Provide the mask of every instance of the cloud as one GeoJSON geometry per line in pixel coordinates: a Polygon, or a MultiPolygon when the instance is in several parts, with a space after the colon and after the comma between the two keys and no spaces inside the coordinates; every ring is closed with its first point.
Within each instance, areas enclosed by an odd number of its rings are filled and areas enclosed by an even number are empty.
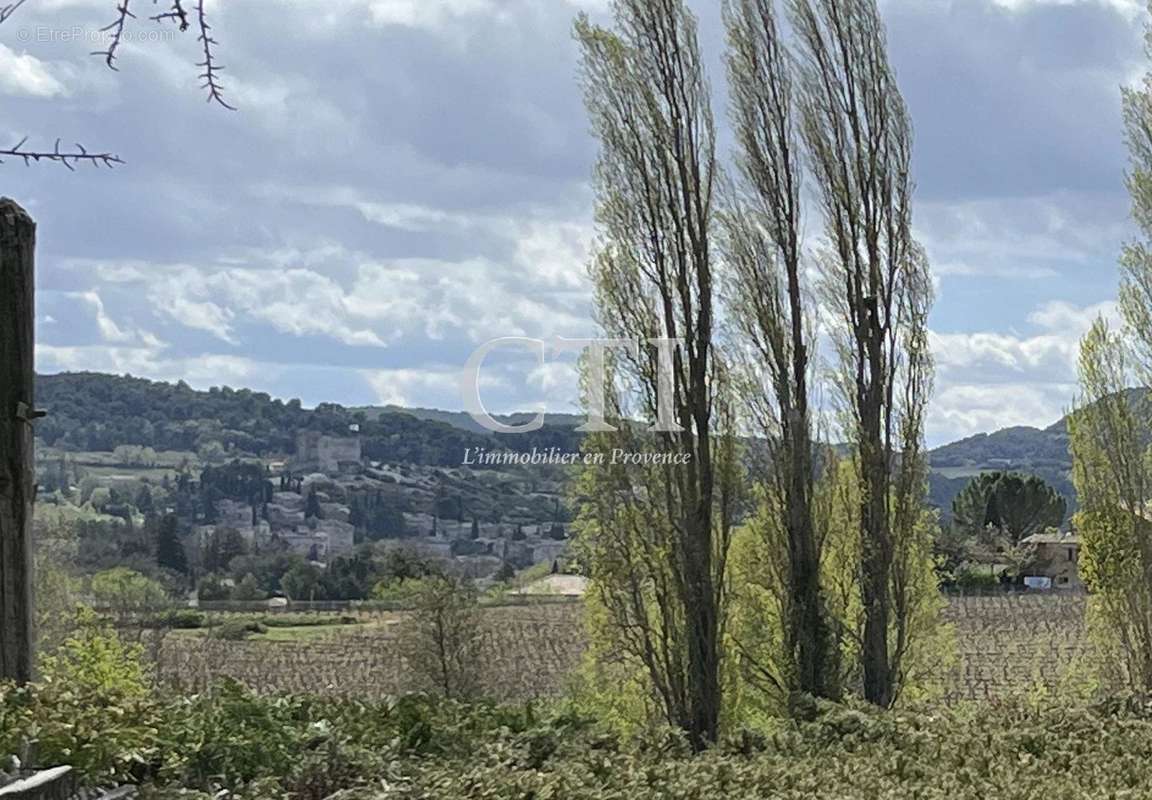
{"type": "Polygon", "coordinates": [[[101,336],[105,342],[122,343],[131,340],[131,335],[123,331],[107,314],[100,296],[94,290],[74,295],[82,300],[93,309],[101,336]]]}
{"type": "Polygon", "coordinates": [[[1120,319],[1116,302],[1105,302],[1079,308],[1071,303],[1057,301],[1044,304],[1028,315],[1028,320],[1034,324],[1047,330],[1060,333],[1066,336],[1074,336],[1081,338],[1086,334],[1097,318],[1103,317],[1115,325],[1119,323],[1120,319]]]}
{"type": "Polygon", "coordinates": [[[267,380],[269,366],[243,357],[212,354],[199,356],[177,357],[165,352],[165,347],[114,347],[98,345],[71,347],[43,345],[37,349],[37,368],[39,372],[78,371],[98,371],[119,374],[129,374],[173,382],[183,380],[200,389],[227,384],[238,385],[251,385],[257,378],[267,380]]]}
{"type": "Polygon", "coordinates": [[[968,435],[1018,425],[1044,427],[1058,420],[1072,403],[1077,387],[1076,367],[1081,339],[1099,315],[1114,321],[1119,317],[1114,301],[1082,306],[1060,301],[1037,305],[1026,318],[1037,331],[1031,335],[984,332],[929,334],[937,371],[937,389],[930,406],[928,438],[931,444],[939,444],[968,435]]]}
{"type": "MultiPolygon", "coordinates": [[[[40,225],[39,263],[41,369],[92,368],[164,378],[245,384],[281,395],[353,403],[392,401],[460,408],[454,375],[479,343],[501,336],[578,337],[595,334],[587,262],[595,234],[590,178],[595,152],[576,79],[578,53],[570,31],[575,11],[606,12],[606,0],[275,0],[269,5],[221,1],[210,6],[234,114],[209,106],[197,88],[195,42],[187,38],[128,42],[119,73],[109,73],[81,41],[30,42],[27,53],[0,46],[0,90],[9,100],[1,133],[118,151],[130,163],[112,173],[2,167],[5,190],[32,210],[40,225]]],[[[1145,66],[1132,0],[884,0],[892,57],[915,124],[916,232],[928,248],[940,291],[931,326],[939,370],[930,424],[933,441],[1014,423],[1055,421],[1073,392],[1076,345],[1087,321],[1115,297],[1117,253],[1130,235],[1118,90],[1145,66]]],[[[544,398],[553,410],[569,410],[574,375],[566,364],[494,358],[485,398],[496,411],[526,408],[544,398]]],[[[42,0],[22,7],[18,24],[94,31],[109,21],[110,0],[42,0]]],[[[726,141],[718,3],[692,0],[708,50],[721,141],[726,141]]],[[[15,48],[14,28],[7,25],[0,40],[15,48]]]]}
{"type": "Polygon", "coordinates": [[[459,395],[460,371],[441,367],[437,369],[405,369],[367,370],[362,373],[376,394],[376,401],[382,405],[415,406],[426,405],[429,400],[437,407],[456,407],[460,405],[459,395]]]}
{"type": "Polygon", "coordinates": [[[397,25],[406,27],[439,29],[450,21],[465,16],[496,13],[496,6],[489,0],[371,0],[369,8],[373,21],[382,25],[397,25]]]}
{"type": "Polygon", "coordinates": [[[10,95],[50,98],[67,94],[67,89],[63,81],[54,74],[54,69],[29,53],[17,53],[0,43],[0,93],[10,95]]]}
{"type": "Polygon", "coordinates": [[[233,328],[242,323],[260,322],[278,332],[297,336],[314,334],[330,337],[350,346],[385,346],[384,340],[373,331],[353,320],[356,305],[335,281],[316,271],[298,268],[274,272],[241,268],[211,269],[184,266],[171,270],[159,270],[156,278],[149,281],[148,297],[160,313],[190,328],[204,330],[231,344],[239,343],[233,328]]]}

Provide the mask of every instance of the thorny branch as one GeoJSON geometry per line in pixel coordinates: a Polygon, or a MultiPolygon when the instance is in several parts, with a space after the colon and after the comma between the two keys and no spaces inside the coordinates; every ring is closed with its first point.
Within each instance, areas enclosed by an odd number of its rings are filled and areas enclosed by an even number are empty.
{"type": "Polygon", "coordinates": [[[108,48],[102,51],[94,51],[90,54],[103,57],[107,66],[113,70],[117,70],[115,63],[117,52],[121,44],[125,26],[129,18],[136,18],[129,8],[130,0],[121,0],[116,8],[117,12],[117,20],[101,29],[101,32],[111,32],[108,48]]]}
{"type": "MultiPolygon", "coordinates": [[[[202,46],[204,59],[195,65],[204,70],[199,76],[202,81],[202,88],[208,92],[208,100],[230,110],[236,108],[225,101],[219,75],[224,68],[216,62],[214,48],[218,43],[212,36],[205,8],[205,0],[195,0],[195,11],[196,23],[199,33],[197,40],[202,46]]],[[[111,33],[109,45],[105,50],[95,51],[93,55],[102,56],[109,68],[116,70],[115,62],[128,20],[137,18],[130,7],[133,0],[119,0],[116,10],[118,17],[101,31],[111,33]]],[[[170,0],[169,10],[150,16],[151,20],[157,22],[172,21],[182,32],[188,30],[191,25],[185,3],[189,0],[170,0]]],[[[159,1],[153,0],[154,5],[159,1]]]]}
{"type": "Polygon", "coordinates": [[[6,21],[19,7],[23,5],[26,0],[14,0],[14,1],[0,7],[0,24],[6,21]]]}
{"type": "Polygon", "coordinates": [[[75,144],[75,150],[61,150],[61,140],[57,138],[53,151],[34,151],[23,149],[28,137],[26,137],[10,148],[0,148],[0,164],[4,163],[4,158],[18,158],[23,160],[26,166],[34,162],[46,161],[58,163],[73,171],[78,163],[88,163],[98,167],[103,166],[110,167],[124,162],[113,153],[90,153],[82,144],[75,144]]]}
{"type": "Polygon", "coordinates": [[[149,19],[158,22],[169,20],[173,21],[178,27],[181,32],[186,31],[189,26],[188,17],[183,5],[183,0],[173,0],[171,7],[168,11],[153,16],[149,19]]]}
{"type": "MultiPolygon", "coordinates": [[[[197,21],[200,32],[198,40],[203,45],[204,60],[196,65],[204,69],[200,76],[203,82],[201,87],[209,92],[208,101],[217,103],[227,109],[232,110],[236,109],[223,99],[221,86],[218,75],[224,68],[215,62],[212,48],[218,43],[211,35],[211,27],[208,23],[205,12],[205,0],[196,0],[196,11],[197,21]]],[[[181,0],[176,0],[175,4],[178,9],[181,0]]]]}
{"type": "MultiPolygon", "coordinates": [[[[14,146],[0,149],[0,165],[6,157],[22,159],[26,165],[42,161],[59,163],[71,170],[81,163],[110,167],[124,162],[111,152],[92,153],[78,143],[73,150],[62,150],[59,138],[52,151],[36,151],[23,148],[27,141],[26,137],[14,146]]],[[[205,0],[194,0],[196,22],[199,33],[197,40],[202,46],[203,59],[195,65],[203,70],[199,77],[208,95],[208,102],[214,102],[229,110],[237,110],[224,99],[220,75],[224,68],[216,61],[214,48],[218,43],[212,36],[205,9],[205,0]]],[[[111,34],[107,48],[91,53],[103,58],[109,69],[117,70],[116,61],[129,19],[138,19],[131,9],[132,0],[117,0],[116,19],[100,31],[111,34]]],[[[170,4],[166,10],[150,16],[150,20],[158,23],[171,22],[183,33],[191,27],[190,16],[185,4],[193,0],[169,0],[170,4]]],[[[13,0],[0,5],[0,25],[5,22],[28,0],[13,0]]],[[[158,4],[160,0],[153,0],[153,5],[158,4]]]]}

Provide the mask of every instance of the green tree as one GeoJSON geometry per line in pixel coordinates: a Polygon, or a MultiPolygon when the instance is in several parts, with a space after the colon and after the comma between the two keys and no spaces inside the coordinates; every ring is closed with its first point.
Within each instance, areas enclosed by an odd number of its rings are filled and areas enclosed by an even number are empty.
{"type": "Polygon", "coordinates": [[[417,581],[409,595],[414,608],[403,626],[401,641],[406,662],[416,678],[428,689],[449,698],[466,700],[475,698],[481,693],[480,672],[480,651],[483,633],[475,589],[470,582],[450,576],[433,576],[417,581]]]}
{"type": "Polygon", "coordinates": [[[1053,527],[1058,528],[1062,525],[1066,512],[1066,500],[1040,478],[1013,473],[991,472],[974,476],[952,502],[953,524],[968,536],[978,539],[985,537],[989,528],[1004,538],[1009,547],[1014,547],[1027,537],[1053,527]]]}
{"type": "MultiPolygon", "coordinates": [[[[1082,341],[1079,366],[1081,395],[1077,410],[1068,418],[1073,457],[1073,476],[1080,506],[1074,523],[1082,538],[1080,572],[1091,591],[1102,637],[1118,648],[1132,689],[1145,697],[1152,691],[1152,537],[1152,458],[1148,438],[1152,419],[1147,390],[1152,384],[1152,72],[1146,72],[1141,84],[1123,90],[1124,117],[1130,160],[1127,184],[1140,237],[1125,247],[1121,259],[1120,309],[1122,326],[1114,331],[1101,317],[1082,341]],[[1141,386],[1142,392],[1130,392],[1132,386],[1141,386]]],[[[1146,29],[1146,54],[1152,59],[1152,25],[1146,29]]]]}
{"type": "Polygon", "coordinates": [[[150,486],[146,485],[141,485],[135,496],[134,504],[138,511],[146,516],[152,514],[155,510],[155,504],[153,495],[150,486]]]}
{"type": "Polygon", "coordinates": [[[267,593],[262,590],[258,581],[255,575],[248,573],[235,586],[231,592],[231,599],[238,601],[259,601],[267,598],[267,593]]]}
{"type": "Polygon", "coordinates": [[[1132,689],[1143,694],[1152,691],[1152,549],[1152,520],[1149,509],[1152,502],[1152,479],[1146,433],[1152,417],[1146,405],[1136,408],[1128,400],[1124,392],[1134,377],[1133,350],[1127,337],[1113,333],[1102,319],[1097,321],[1082,342],[1080,360],[1081,406],[1068,418],[1073,457],[1073,477],[1081,506],[1073,521],[1083,540],[1079,566],[1082,577],[1093,593],[1091,602],[1099,613],[1101,635],[1119,648],[1132,689]]]}
{"type": "Polygon", "coordinates": [[[625,424],[590,435],[585,449],[602,453],[656,451],[682,454],[687,461],[672,468],[637,465],[586,468],[577,492],[585,501],[581,529],[583,556],[592,574],[594,602],[602,609],[600,635],[609,638],[604,651],[615,650],[645,675],[654,707],[699,750],[717,739],[722,707],[722,636],[725,604],[724,565],[730,540],[734,443],[720,433],[731,428],[723,368],[714,351],[715,289],[714,239],[717,169],[711,100],[698,41],[697,22],[681,0],[613,0],[613,28],[599,27],[582,15],[575,28],[582,50],[582,79],[586,104],[601,149],[596,167],[597,217],[601,244],[591,263],[599,319],[608,338],[630,341],[681,340],[678,348],[649,345],[616,353],[610,364],[617,382],[586,386],[590,405],[616,419],[676,420],[676,429],[650,433],[625,424]]]}
{"type": "Polygon", "coordinates": [[[215,529],[210,535],[204,549],[202,561],[202,568],[205,572],[214,573],[227,573],[229,566],[234,559],[247,554],[247,545],[242,535],[236,529],[220,527],[215,529]]]}
{"type": "Polygon", "coordinates": [[[923,444],[923,421],[933,376],[926,324],[933,297],[927,258],[912,234],[911,122],[888,57],[883,23],[875,0],[793,0],[789,3],[795,44],[798,96],[806,158],[823,216],[825,240],[821,261],[823,299],[836,363],[834,386],[843,412],[838,440],[848,442],[861,505],[857,521],[861,544],[861,597],[865,623],[859,652],[864,696],[869,702],[887,708],[898,698],[904,656],[911,644],[914,592],[919,577],[908,571],[916,561],[927,485],[927,466],[923,444]]]}
{"type": "Polygon", "coordinates": [[[313,518],[320,519],[323,515],[322,508],[314,486],[309,492],[306,499],[305,513],[305,517],[310,519],[313,518]]]}
{"type": "MultiPolygon", "coordinates": [[[[748,427],[760,433],[765,451],[753,470],[760,507],[751,531],[764,540],[761,556],[772,560],[733,584],[733,592],[764,592],[784,626],[772,666],[758,661],[752,647],[737,648],[754,673],[773,675],[766,689],[834,698],[840,695],[839,647],[824,602],[820,576],[824,532],[819,528],[814,501],[816,473],[810,408],[815,315],[804,244],[801,193],[806,178],[791,60],[777,23],[776,0],[734,0],[724,6],[728,36],[728,72],[740,191],[730,193],[724,218],[724,243],[729,269],[724,294],[733,324],[732,350],[737,367],[737,386],[748,427]]],[[[757,638],[763,629],[754,622],[748,632],[757,638]]]]}
{"type": "Polygon", "coordinates": [[[296,564],[280,578],[281,589],[289,598],[302,601],[321,600],[327,599],[327,594],[325,589],[323,569],[305,562],[296,564]]]}
{"type": "Polygon", "coordinates": [[[155,548],[157,562],[160,567],[184,575],[188,574],[188,568],[187,555],[181,535],[179,519],[173,514],[168,514],[161,518],[157,526],[155,548]]]}
{"type": "Polygon", "coordinates": [[[162,584],[136,571],[125,568],[115,568],[95,574],[91,580],[91,591],[97,605],[119,613],[144,611],[165,605],[170,599],[168,593],[162,584]]]}

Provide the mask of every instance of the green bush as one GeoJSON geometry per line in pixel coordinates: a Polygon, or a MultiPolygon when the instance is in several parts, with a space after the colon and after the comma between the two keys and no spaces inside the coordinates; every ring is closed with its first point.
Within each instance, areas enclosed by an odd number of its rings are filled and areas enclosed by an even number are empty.
{"type": "Polygon", "coordinates": [[[201,629],[207,624],[207,616],[202,612],[191,609],[176,609],[159,616],[155,621],[156,627],[176,629],[201,629]]]}
{"type": "Polygon", "coordinates": [[[1000,578],[984,569],[965,569],[958,572],[956,576],[956,586],[961,589],[976,590],[985,590],[996,589],[1001,586],[1000,578]]]}
{"type": "Polygon", "coordinates": [[[231,641],[239,641],[245,639],[250,635],[267,633],[268,628],[259,621],[251,620],[231,620],[212,629],[211,635],[215,638],[231,641]]]}
{"type": "Polygon", "coordinates": [[[0,687],[0,755],[26,752],[33,743],[39,767],[68,762],[92,783],[147,782],[150,797],[245,798],[435,800],[552,798],[556,800],[689,800],[724,797],[799,800],[832,797],[842,800],[1012,800],[1152,797],[1152,707],[1143,701],[1120,699],[1090,709],[998,703],[971,709],[889,712],[818,702],[808,722],[777,721],[763,729],[737,729],[713,750],[694,757],[679,732],[652,728],[632,738],[608,733],[601,723],[552,707],[469,704],[416,694],[379,703],[310,696],[261,696],[229,680],[191,697],[169,697],[154,690],[136,648],[125,647],[111,631],[88,622],[43,664],[43,681],[25,688],[0,687]]]}
{"type": "Polygon", "coordinates": [[[38,685],[20,688],[0,686],[0,754],[33,754],[37,766],[71,765],[83,776],[94,781],[130,781],[147,774],[157,755],[157,738],[161,725],[162,705],[153,694],[149,677],[141,662],[139,648],[124,646],[112,631],[90,624],[90,620],[53,655],[41,660],[42,680],[38,685]]]}

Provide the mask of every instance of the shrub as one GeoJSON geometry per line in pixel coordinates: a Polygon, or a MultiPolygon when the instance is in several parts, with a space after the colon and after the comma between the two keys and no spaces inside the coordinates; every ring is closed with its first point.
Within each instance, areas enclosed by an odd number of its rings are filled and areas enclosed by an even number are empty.
{"type": "Polygon", "coordinates": [[[268,628],[259,621],[241,619],[228,621],[213,629],[211,635],[215,638],[231,641],[240,641],[254,634],[262,634],[267,632],[268,628]]]}
{"type": "Polygon", "coordinates": [[[208,619],[204,613],[191,609],[179,609],[169,611],[156,618],[156,623],[158,627],[177,629],[199,629],[205,627],[208,619]]]}
{"type": "Polygon", "coordinates": [[[405,583],[419,585],[412,597],[415,611],[405,620],[402,641],[408,666],[427,689],[448,698],[467,699],[477,697],[481,689],[478,679],[480,668],[481,621],[479,616],[475,589],[469,582],[446,576],[437,576],[405,583]]]}
{"type": "Polygon", "coordinates": [[[83,777],[94,782],[133,781],[148,773],[155,758],[162,706],[152,694],[149,676],[141,661],[140,648],[124,646],[112,631],[92,624],[90,620],[53,655],[41,659],[42,681],[26,688],[0,687],[0,753],[32,753],[37,766],[69,764],[83,777]]]}

